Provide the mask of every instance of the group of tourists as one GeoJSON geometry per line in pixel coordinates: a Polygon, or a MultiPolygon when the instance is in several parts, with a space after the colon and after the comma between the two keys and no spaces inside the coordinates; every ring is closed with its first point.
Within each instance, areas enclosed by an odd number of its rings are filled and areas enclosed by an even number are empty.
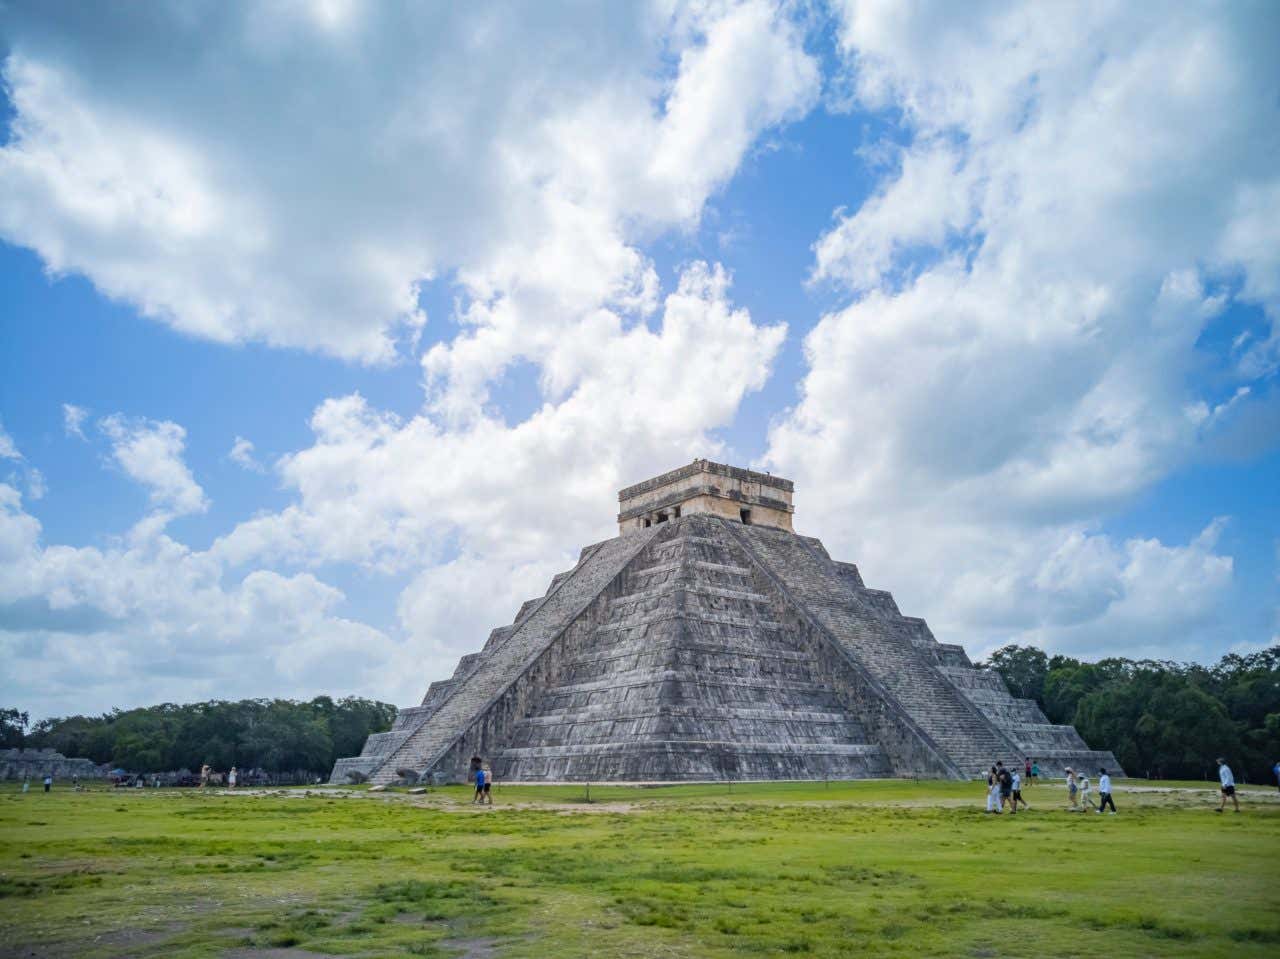
{"type": "Polygon", "coordinates": [[[200,771],[199,784],[201,788],[224,785],[232,789],[236,788],[239,776],[237,767],[233,766],[225,776],[215,770],[208,764],[203,764],[200,771]]]}
{"type": "MultiPolygon", "coordinates": [[[[1007,805],[1012,814],[1016,814],[1020,805],[1024,808],[1031,808],[1022,796],[1023,776],[1016,769],[1010,770],[1000,761],[991,767],[987,774],[987,805],[986,812],[990,814],[1002,814],[1007,805]]],[[[1033,783],[1038,775],[1038,769],[1028,761],[1025,770],[1027,784],[1033,783]]]]}
{"type": "Polygon", "coordinates": [[[1088,776],[1082,771],[1077,771],[1068,766],[1066,769],[1069,806],[1070,811],[1086,812],[1091,810],[1100,814],[1110,806],[1109,814],[1116,815],[1116,807],[1112,797],[1110,776],[1104,767],[1100,767],[1098,783],[1099,803],[1097,807],[1093,806],[1091,795],[1091,786],[1088,776]]]}
{"type": "MultiPolygon", "coordinates": [[[[1039,763],[1027,757],[1024,766],[1025,778],[1015,769],[1011,770],[999,761],[987,771],[986,814],[1002,814],[1007,807],[1010,813],[1016,814],[1019,807],[1030,808],[1021,795],[1022,784],[1034,784],[1039,781],[1040,773],[1039,763]]],[[[1104,766],[1098,768],[1098,805],[1094,807],[1090,779],[1084,772],[1067,767],[1065,771],[1069,811],[1117,814],[1116,806],[1113,798],[1111,778],[1104,766]]],[[[1233,773],[1223,757],[1217,758],[1221,801],[1215,812],[1223,813],[1228,799],[1232,802],[1236,813],[1240,812],[1233,773]]],[[[1280,789],[1280,761],[1272,768],[1280,789]]]]}

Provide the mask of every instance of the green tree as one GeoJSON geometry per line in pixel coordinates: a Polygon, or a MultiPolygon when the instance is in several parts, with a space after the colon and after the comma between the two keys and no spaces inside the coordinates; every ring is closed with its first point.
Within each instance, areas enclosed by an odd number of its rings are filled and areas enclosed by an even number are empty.
{"type": "Polygon", "coordinates": [[[0,713],[0,748],[23,748],[25,744],[26,734],[29,723],[29,714],[14,708],[1,708],[0,713]]]}
{"type": "Polygon", "coordinates": [[[1043,699],[1045,678],[1048,671],[1049,658],[1040,648],[1029,646],[1007,645],[991,654],[988,660],[980,665],[993,669],[1000,673],[1010,691],[1015,697],[1039,701],[1043,699]]]}
{"type": "Polygon", "coordinates": [[[1096,665],[1072,661],[1051,669],[1045,675],[1043,697],[1041,701],[1042,708],[1051,722],[1062,724],[1072,724],[1079,702],[1088,694],[1100,686],[1106,678],[1096,665]]]}

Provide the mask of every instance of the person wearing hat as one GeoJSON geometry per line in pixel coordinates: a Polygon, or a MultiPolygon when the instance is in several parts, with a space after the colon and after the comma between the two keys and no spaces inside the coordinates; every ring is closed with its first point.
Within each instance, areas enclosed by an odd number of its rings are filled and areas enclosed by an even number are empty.
{"type": "Polygon", "coordinates": [[[1070,767],[1066,767],[1066,782],[1070,804],[1070,809],[1075,811],[1080,808],[1077,800],[1078,786],[1075,772],[1070,767]]]}
{"type": "Polygon", "coordinates": [[[1221,788],[1221,800],[1219,808],[1215,812],[1223,813],[1228,797],[1232,800],[1236,814],[1240,812],[1239,804],[1235,792],[1235,786],[1233,774],[1225,759],[1220,757],[1217,761],[1221,788]]]}

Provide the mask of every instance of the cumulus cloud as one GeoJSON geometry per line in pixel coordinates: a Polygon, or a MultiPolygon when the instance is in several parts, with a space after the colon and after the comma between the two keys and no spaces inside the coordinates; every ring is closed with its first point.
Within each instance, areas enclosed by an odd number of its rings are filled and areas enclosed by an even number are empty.
{"type": "Polygon", "coordinates": [[[1073,8],[849,3],[844,6],[840,42],[859,106],[902,117],[889,171],[863,206],[844,213],[815,244],[814,280],[848,289],[850,305],[824,317],[804,342],[808,366],[797,405],[771,431],[769,460],[804,484],[806,503],[840,549],[858,554],[872,573],[957,634],[979,640],[987,630],[1074,647],[1149,649],[1165,620],[1158,594],[1185,614],[1183,636],[1209,624],[1231,581],[1231,559],[1214,555],[1212,535],[1178,547],[1144,541],[1118,543],[1099,531],[1104,517],[1159,480],[1256,407],[1255,381],[1272,370],[1273,334],[1240,356],[1204,354],[1199,337],[1232,301],[1277,319],[1280,245],[1263,242],[1279,216],[1274,158],[1280,145],[1276,61],[1264,38],[1275,15],[1263,6],[1161,10],[1122,5],[1073,8]],[[1198,577],[1195,589],[1175,581],[1184,574],[1198,577]]]}
{"type": "Polygon", "coordinates": [[[0,686],[5,701],[32,704],[40,714],[72,713],[118,705],[224,697],[312,695],[336,689],[382,692],[374,679],[396,671],[398,648],[380,631],[336,614],[344,594],[307,573],[288,576],[262,569],[227,577],[215,557],[188,548],[155,530],[103,548],[43,545],[40,523],[22,509],[16,490],[0,483],[0,652],[7,665],[0,686]]]}
{"type": "MultiPolygon", "coordinates": [[[[0,654],[6,663],[0,691],[6,702],[30,703],[42,714],[91,710],[115,705],[213,697],[321,693],[336,687],[372,692],[375,675],[392,671],[401,651],[380,631],[336,614],[346,596],[308,571],[289,576],[262,567],[228,574],[219,556],[191,549],[162,532],[165,519],[207,508],[207,499],[182,459],[185,431],[176,423],[127,418],[117,414],[100,421],[116,466],[149,489],[154,511],[122,540],[98,548],[44,544],[41,523],[24,508],[21,495],[13,485],[0,481],[0,654]]],[[[0,454],[13,461],[23,458],[7,434],[0,430],[0,454]]]]}
{"type": "Polygon", "coordinates": [[[222,342],[250,340],[315,349],[369,361],[386,360],[427,321],[418,292],[435,278],[456,270],[470,294],[486,302],[509,291],[526,273],[555,274],[559,295],[599,300],[601,287],[621,301],[643,302],[650,269],[625,232],[688,225],[764,128],[806,110],[820,86],[817,64],[804,52],[802,32],[770,1],[689,4],[444,6],[426,17],[416,4],[351,4],[340,17],[319,16],[316,5],[219,4],[213,18],[177,2],[116,10],[112,16],[36,3],[11,10],[4,78],[15,110],[10,141],[0,151],[0,235],[39,252],[52,272],[82,272],[103,291],[184,332],[222,342]]]}
{"type": "Polygon", "coordinates": [[[183,459],[186,435],[184,427],[170,421],[156,421],[113,414],[100,421],[99,426],[105,436],[110,440],[112,461],[128,476],[148,488],[155,514],[167,518],[203,512],[208,508],[208,499],[183,459]]]}
{"type": "Polygon", "coordinates": [[[263,467],[254,456],[254,443],[240,436],[236,436],[227,458],[242,468],[251,472],[263,472],[263,467]]]}

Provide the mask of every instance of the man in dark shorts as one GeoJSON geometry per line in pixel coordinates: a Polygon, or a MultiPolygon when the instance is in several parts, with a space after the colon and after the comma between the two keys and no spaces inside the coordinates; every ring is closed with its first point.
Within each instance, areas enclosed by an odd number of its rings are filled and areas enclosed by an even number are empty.
{"type": "Polygon", "coordinates": [[[1019,774],[1015,770],[1012,774],[1012,788],[1011,799],[1012,811],[1016,814],[1020,802],[1024,808],[1029,808],[1029,805],[1022,796],[1021,790],[1022,780],[1019,774]]]}
{"type": "Polygon", "coordinates": [[[1217,758],[1221,789],[1221,800],[1219,808],[1215,812],[1223,813],[1228,797],[1233,801],[1235,813],[1239,813],[1240,809],[1236,793],[1233,773],[1223,758],[1217,758]]]}
{"type": "Polygon", "coordinates": [[[486,781],[483,766],[479,766],[474,770],[475,793],[473,799],[473,804],[479,804],[483,803],[486,790],[486,781]]]}
{"type": "MultiPolygon", "coordinates": [[[[1006,804],[1011,803],[1012,791],[1012,777],[1008,770],[1004,767],[1002,761],[997,761],[997,775],[999,783],[1000,793],[1000,802],[1001,810],[1003,810],[1006,804]]],[[[1016,806],[1014,810],[1016,813],[1016,806]]]]}

